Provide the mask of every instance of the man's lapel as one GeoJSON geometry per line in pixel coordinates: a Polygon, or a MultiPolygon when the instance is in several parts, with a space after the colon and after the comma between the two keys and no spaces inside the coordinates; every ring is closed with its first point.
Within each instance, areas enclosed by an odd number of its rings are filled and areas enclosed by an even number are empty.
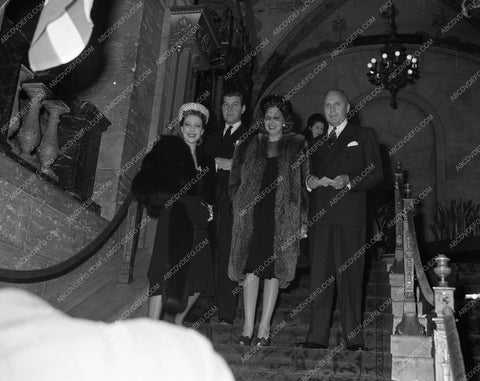
{"type": "Polygon", "coordinates": [[[321,168],[322,172],[337,158],[340,152],[344,149],[346,149],[346,146],[354,134],[356,127],[349,123],[348,122],[344,129],[340,135],[336,140],[332,147],[328,147],[328,144],[329,143],[325,143],[327,146],[326,148],[328,151],[321,168]]]}
{"type": "Polygon", "coordinates": [[[242,123],[235,131],[231,136],[233,141],[234,146],[238,145],[237,144],[237,142],[242,136],[246,130],[246,125],[245,127],[242,123]]]}
{"type": "Polygon", "coordinates": [[[235,141],[239,139],[242,135],[244,133],[244,129],[245,129],[243,124],[241,124],[235,131],[232,135],[232,137],[235,141]]]}

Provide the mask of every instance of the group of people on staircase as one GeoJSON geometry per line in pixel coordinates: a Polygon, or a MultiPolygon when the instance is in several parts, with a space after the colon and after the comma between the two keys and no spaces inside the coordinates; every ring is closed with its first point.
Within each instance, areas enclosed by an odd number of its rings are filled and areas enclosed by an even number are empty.
{"type": "Polygon", "coordinates": [[[362,334],[350,335],[361,323],[362,282],[365,256],[357,254],[366,243],[366,192],[382,181],[383,174],[377,136],[374,129],[352,125],[346,117],[350,107],[346,93],[335,88],[324,95],[323,114],[314,114],[309,118],[305,136],[294,132],[291,102],[278,95],[265,96],[260,103],[261,119],[249,127],[241,121],[246,109],[243,94],[237,90],[224,93],[221,107],[225,126],[202,142],[209,117],[209,110],[198,102],[181,105],[179,112],[180,136],[162,136],[145,159],[132,184],[133,193],[150,215],[157,218],[157,231],[148,273],[150,285],[149,318],[158,319],[163,309],[176,313],[175,323],[181,324],[200,295],[217,297],[216,308],[220,324],[233,324],[236,315],[238,293],[243,292],[245,318],[238,345],[268,346],[271,338],[270,327],[280,287],[286,289],[295,277],[301,239],[308,237],[312,299],[310,307],[310,329],[306,341],[298,345],[307,348],[328,348],[335,288],[337,290],[340,318],[348,350],[364,348],[362,334]],[[261,279],[264,280],[261,319],[255,336],[255,314],[261,279]],[[335,285],[324,286],[333,276],[335,285]]]}

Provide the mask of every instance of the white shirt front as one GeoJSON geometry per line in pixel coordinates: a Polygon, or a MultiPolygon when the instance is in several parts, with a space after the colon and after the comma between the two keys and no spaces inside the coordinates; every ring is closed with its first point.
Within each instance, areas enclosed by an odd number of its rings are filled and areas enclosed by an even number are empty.
{"type": "MultiPolygon", "coordinates": [[[[335,131],[337,139],[339,136],[346,126],[348,122],[346,118],[342,123],[337,126],[335,131]]],[[[308,192],[311,192],[312,190],[308,185],[308,175],[307,178],[305,180],[306,187],[308,192]]],[[[330,134],[333,129],[333,126],[329,125],[327,136],[330,134]]],[[[346,187],[349,191],[351,189],[351,185],[349,182],[346,186],[346,187]]]]}
{"type": "MultiPolygon", "coordinates": [[[[230,134],[232,135],[240,126],[242,122],[240,120],[232,125],[232,129],[230,134]]],[[[222,136],[225,136],[225,134],[227,130],[230,125],[225,125],[222,136]]]]}

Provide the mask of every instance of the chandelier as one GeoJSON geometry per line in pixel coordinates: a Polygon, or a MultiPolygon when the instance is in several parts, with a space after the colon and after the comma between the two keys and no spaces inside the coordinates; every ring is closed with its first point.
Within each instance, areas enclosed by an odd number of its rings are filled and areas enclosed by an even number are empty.
{"type": "Polygon", "coordinates": [[[418,64],[417,59],[410,54],[406,54],[406,49],[401,43],[397,34],[397,27],[395,23],[395,11],[394,2],[392,2],[390,12],[391,18],[389,35],[384,45],[380,50],[382,57],[378,60],[374,58],[367,64],[368,70],[367,74],[369,81],[373,84],[389,90],[391,94],[391,100],[390,104],[393,109],[397,109],[397,95],[398,91],[410,83],[414,83],[419,77],[418,72],[418,64]]]}

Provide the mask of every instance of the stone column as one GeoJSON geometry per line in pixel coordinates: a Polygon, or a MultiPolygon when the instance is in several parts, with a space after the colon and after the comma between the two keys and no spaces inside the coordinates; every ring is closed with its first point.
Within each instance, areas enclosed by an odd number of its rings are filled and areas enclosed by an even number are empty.
{"type": "Polygon", "coordinates": [[[51,96],[51,91],[42,83],[35,83],[30,82],[21,84],[30,99],[28,106],[26,106],[28,110],[25,115],[18,133],[17,135],[17,139],[20,149],[20,154],[22,158],[34,164],[35,159],[31,154],[34,149],[39,145],[41,138],[39,118],[40,114],[40,110],[42,106],[42,102],[47,96],[51,96]]]}
{"type": "Polygon", "coordinates": [[[43,133],[40,145],[37,149],[37,155],[41,164],[41,170],[42,172],[58,181],[58,176],[49,168],[51,166],[58,156],[59,149],[58,144],[58,126],[60,121],[60,117],[62,114],[70,112],[70,108],[61,100],[46,100],[41,104],[47,109],[48,115],[48,123],[46,129],[43,133]]]}
{"type": "Polygon", "coordinates": [[[121,285],[128,285],[134,281],[133,275],[135,256],[138,245],[139,232],[143,229],[150,219],[148,216],[142,219],[143,209],[137,202],[132,202],[129,207],[127,216],[118,230],[121,244],[122,243],[121,253],[122,257],[122,262],[118,278],[118,283],[121,285]]]}

